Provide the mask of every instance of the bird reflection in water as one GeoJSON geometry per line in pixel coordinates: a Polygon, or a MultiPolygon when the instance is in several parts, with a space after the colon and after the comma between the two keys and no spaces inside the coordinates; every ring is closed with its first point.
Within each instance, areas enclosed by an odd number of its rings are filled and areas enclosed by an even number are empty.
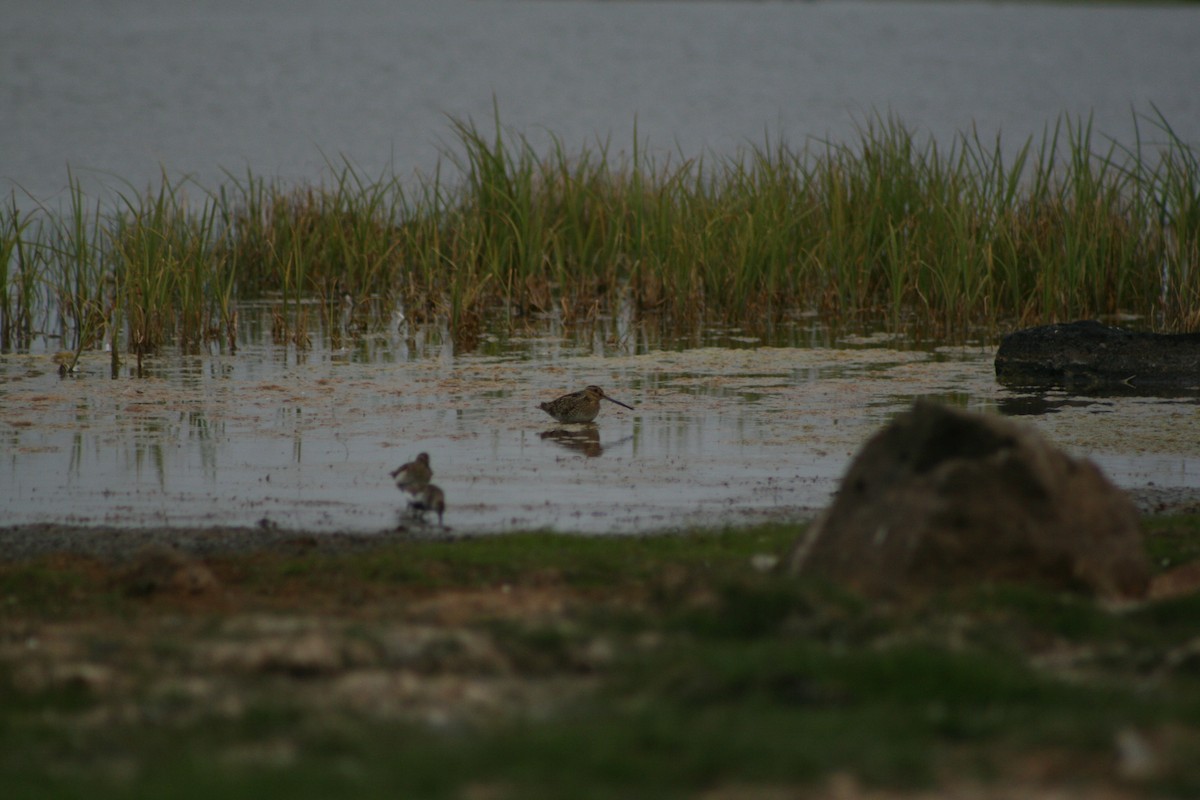
{"type": "Polygon", "coordinates": [[[603,452],[603,447],[600,442],[598,425],[591,423],[585,423],[566,428],[558,428],[542,432],[539,437],[544,440],[549,440],[569,450],[581,453],[588,457],[599,457],[603,452]]]}

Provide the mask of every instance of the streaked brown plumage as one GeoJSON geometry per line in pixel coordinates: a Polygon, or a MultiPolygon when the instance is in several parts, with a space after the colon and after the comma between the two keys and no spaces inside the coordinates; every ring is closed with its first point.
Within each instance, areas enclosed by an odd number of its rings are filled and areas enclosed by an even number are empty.
{"type": "Polygon", "coordinates": [[[420,516],[429,511],[437,512],[439,526],[443,526],[443,516],[445,508],[444,494],[441,488],[433,484],[426,484],[414,493],[413,499],[409,501],[409,509],[420,516]]]}
{"type": "Polygon", "coordinates": [[[420,452],[414,461],[403,464],[389,474],[395,479],[396,487],[411,494],[415,494],[429,484],[433,474],[431,469],[429,455],[424,452],[420,452]]]}
{"type": "Polygon", "coordinates": [[[611,398],[599,386],[589,385],[583,390],[563,395],[551,401],[541,403],[538,407],[561,423],[585,423],[593,421],[599,412],[600,400],[604,399],[633,411],[631,406],[611,398]]]}

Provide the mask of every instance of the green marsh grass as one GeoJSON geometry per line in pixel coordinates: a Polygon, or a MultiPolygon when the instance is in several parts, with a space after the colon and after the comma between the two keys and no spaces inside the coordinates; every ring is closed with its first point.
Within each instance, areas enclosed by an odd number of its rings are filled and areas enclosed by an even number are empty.
{"type": "MultiPolygon", "coordinates": [[[[803,527],[772,526],[638,538],[573,537],[537,532],[436,541],[384,537],[364,546],[315,552],[295,544],[203,556],[226,590],[216,601],[129,592],[123,562],[60,554],[0,563],[0,593],[19,640],[0,659],[0,767],[7,797],[415,796],[590,797],[804,796],[836,774],[852,775],[865,786],[903,790],[1020,785],[1101,795],[1110,789],[1134,796],[1192,797],[1200,787],[1200,691],[1193,643],[1200,595],[1116,609],[1087,597],[1018,586],[968,586],[942,596],[883,604],[751,566],[754,554],[786,552],[803,527]],[[450,708],[491,686],[583,679],[587,689],[556,704],[457,725],[394,717],[348,701],[364,675],[403,675],[402,687],[432,685],[452,676],[470,690],[445,696],[450,708]],[[294,673],[206,655],[278,642],[286,631],[344,631],[364,649],[323,671],[294,673]],[[1144,775],[1120,775],[1117,737],[1132,730],[1153,750],[1158,766],[1144,775]],[[86,663],[98,679],[38,683],[36,666],[57,655],[64,665],[86,663]],[[409,660],[401,632],[445,634],[447,643],[409,660]],[[484,599],[467,617],[430,613],[427,600],[484,599]],[[557,597],[523,615],[502,598],[557,597]],[[1029,764],[1051,767],[1031,776],[1029,764]]],[[[1194,516],[1150,519],[1147,536],[1150,553],[1167,545],[1183,564],[1200,554],[1200,526],[1194,516]]]]}
{"type": "Polygon", "coordinates": [[[107,250],[104,240],[105,233],[99,207],[90,207],[78,181],[70,177],[69,210],[65,216],[50,219],[49,246],[42,246],[46,261],[46,272],[54,276],[53,293],[57,302],[58,334],[66,355],[59,365],[69,372],[74,370],[83,351],[102,344],[106,333],[112,334],[110,312],[114,301],[112,275],[105,272],[104,266],[107,250]]]}
{"type": "Polygon", "coordinates": [[[38,297],[41,264],[35,249],[29,246],[28,241],[38,239],[28,231],[34,221],[31,215],[19,209],[15,196],[10,197],[8,206],[0,210],[0,352],[28,349],[33,339],[33,317],[36,306],[40,305],[38,297]]]}
{"type": "Polygon", "coordinates": [[[545,153],[496,124],[490,134],[467,122],[451,122],[458,149],[448,152],[432,175],[367,177],[348,162],[329,164],[329,177],[319,185],[289,186],[247,173],[211,191],[164,177],[158,190],[122,196],[116,209],[87,201],[73,181],[68,212],[21,216],[12,206],[0,231],[4,261],[6,326],[21,306],[12,297],[45,298],[72,350],[95,345],[105,327],[123,350],[142,356],[171,342],[188,351],[210,341],[236,346],[237,303],[266,300],[276,307],[275,338],[303,348],[314,326],[332,338],[381,328],[398,311],[414,325],[437,324],[468,349],[485,328],[530,326],[549,317],[570,328],[621,315],[668,332],[692,331],[707,325],[733,325],[761,334],[802,315],[947,339],[987,339],[1013,327],[1075,318],[1128,316],[1147,329],[1184,330],[1200,325],[1200,158],[1158,114],[1130,145],[1101,141],[1088,121],[1061,120],[1008,156],[1001,143],[962,133],[946,146],[919,137],[895,118],[870,118],[850,142],[810,142],[798,149],[771,140],[728,157],[652,156],[635,138],[631,152],[615,153],[607,140],[571,152],[556,138],[545,153]]]}
{"type": "Polygon", "coordinates": [[[111,270],[116,285],[117,309],[127,321],[128,348],[140,364],[143,357],[171,344],[186,353],[195,353],[208,341],[223,339],[222,330],[230,323],[233,273],[222,250],[217,207],[206,201],[194,212],[185,187],[164,181],[156,194],[139,197],[122,196],[123,211],[112,222],[109,247],[111,270]]]}

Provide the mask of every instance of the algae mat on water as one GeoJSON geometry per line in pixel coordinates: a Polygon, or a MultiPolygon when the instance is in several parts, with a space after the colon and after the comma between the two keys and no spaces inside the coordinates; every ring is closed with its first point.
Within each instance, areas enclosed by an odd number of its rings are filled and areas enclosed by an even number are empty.
{"type": "MultiPolygon", "coordinates": [[[[445,356],[359,362],[342,352],[249,346],[237,354],[157,360],[146,378],[110,380],[101,355],[78,376],[61,380],[47,357],[0,357],[0,423],[8,432],[0,477],[10,521],[152,526],[265,524],[312,531],[386,532],[403,521],[403,500],[386,473],[423,450],[431,454],[436,482],[447,492],[447,524],[462,533],[478,533],[543,527],[576,532],[647,532],[685,526],[808,518],[827,502],[850,458],[871,434],[916,397],[929,397],[979,410],[1022,413],[1024,397],[995,383],[990,352],[976,347],[897,351],[867,340],[843,349],[747,347],[660,351],[637,355],[576,355],[549,342],[504,356],[445,356]],[[599,385],[635,410],[606,404],[594,426],[560,426],[537,408],[539,402],[590,384],[599,385]]],[[[1045,413],[1025,418],[1076,454],[1094,457],[1119,486],[1187,489],[1200,469],[1194,446],[1200,413],[1191,399],[1037,397],[1045,413]]]]}

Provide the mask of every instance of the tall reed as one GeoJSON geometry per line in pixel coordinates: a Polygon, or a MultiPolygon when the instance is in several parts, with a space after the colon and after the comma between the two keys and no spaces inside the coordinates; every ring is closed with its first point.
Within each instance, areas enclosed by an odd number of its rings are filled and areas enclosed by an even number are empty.
{"type": "Polygon", "coordinates": [[[1179,324],[1190,329],[1200,328],[1200,190],[1200,155],[1181,140],[1164,116],[1155,108],[1149,124],[1161,137],[1156,154],[1146,152],[1151,146],[1143,140],[1139,125],[1132,148],[1122,148],[1133,197],[1129,213],[1155,232],[1153,242],[1162,250],[1158,253],[1160,269],[1158,323],[1165,325],[1179,324]]]}
{"type": "Polygon", "coordinates": [[[221,302],[228,297],[230,278],[220,246],[217,207],[205,197],[195,210],[184,186],[172,184],[165,176],[157,192],[140,197],[125,195],[121,197],[122,209],[111,222],[109,252],[110,267],[116,286],[116,309],[128,319],[128,348],[139,358],[158,350],[172,340],[184,352],[196,352],[202,343],[222,338],[222,326],[228,319],[221,302]]]}
{"type": "Polygon", "coordinates": [[[548,316],[570,327],[620,312],[677,331],[720,322],[763,331],[800,313],[959,337],[1044,321],[1127,313],[1160,330],[1191,329],[1200,323],[1200,159],[1159,114],[1149,118],[1157,143],[1139,133],[1131,145],[1099,144],[1089,121],[1062,119],[1006,157],[1002,144],[965,132],[944,146],[917,136],[894,117],[871,117],[848,142],[810,142],[799,150],[770,140],[729,157],[654,156],[635,135],[631,151],[616,153],[606,140],[570,153],[556,137],[544,153],[503,128],[498,115],[486,134],[470,122],[451,122],[457,145],[428,177],[366,176],[348,162],[328,164],[329,178],[317,185],[289,186],[253,175],[232,176],[215,191],[166,178],[152,191],[123,193],[115,210],[88,202],[73,179],[67,213],[22,214],[14,201],[0,218],[0,333],[8,343],[29,335],[39,297],[74,353],[105,340],[141,357],[172,342],[189,351],[214,341],[236,347],[237,305],[251,298],[275,303],[276,338],[303,347],[315,320],[333,338],[378,328],[398,310],[414,325],[437,324],[469,346],[486,325],[524,325],[548,316]]]}
{"type": "Polygon", "coordinates": [[[6,207],[0,210],[0,352],[8,352],[14,349],[27,349],[32,342],[34,309],[39,303],[41,259],[37,250],[29,246],[28,242],[40,238],[35,234],[31,236],[30,231],[35,222],[33,214],[21,210],[13,194],[6,207]]]}
{"type": "Polygon", "coordinates": [[[104,239],[105,233],[99,206],[90,206],[79,181],[69,174],[68,209],[64,216],[51,216],[46,239],[37,241],[45,259],[47,272],[52,273],[53,288],[56,299],[58,338],[66,349],[60,365],[68,372],[74,370],[84,350],[103,343],[106,337],[111,340],[110,312],[114,299],[112,275],[104,270],[107,252],[104,239]]]}
{"type": "MultiPolygon", "coordinates": [[[[568,158],[557,141],[548,156],[538,159],[524,139],[508,145],[499,130],[490,138],[469,125],[458,124],[466,185],[451,208],[422,209],[427,228],[420,246],[446,256],[438,278],[449,281],[455,307],[494,300],[521,308],[605,314],[628,291],[641,310],[654,309],[680,324],[700,319],[757,324],[805,307],[843,318],[883,320],[898,327],[915,319],[943,335],[983,326],[1120,313],[1156,314],[1162,328],[1185,327],[1196,308],[1187,247],[1195,245],[1197,221],[1173,210],[1170,225],[1146,224],[1145,195],[1169,197],[1172,209],[1186,208],[1200,177],[1193,152],[1173,137],[1157,161],[1140,152],[1125,160],[1115,146],[1097,150],[1089,122],[1059,121],[1035,150],[1031,139],[1007,165],[999,142],[988,146],[973,134],[959,136],[945,152],[932,142],[920,142],[896,119],[876,118],[860,129],[858,141],[822,144],[800,151],[770,145],[712,164],[698,158],[663,167],[643,159],[612,160],[606,145],[568,158]],[[1187,286],[1175,308],[1165,309],[1160,296],[1166,281],[1187,286]]],[[[429,283],[413,288],[432,295],[437,289],[429,283]]]]}

